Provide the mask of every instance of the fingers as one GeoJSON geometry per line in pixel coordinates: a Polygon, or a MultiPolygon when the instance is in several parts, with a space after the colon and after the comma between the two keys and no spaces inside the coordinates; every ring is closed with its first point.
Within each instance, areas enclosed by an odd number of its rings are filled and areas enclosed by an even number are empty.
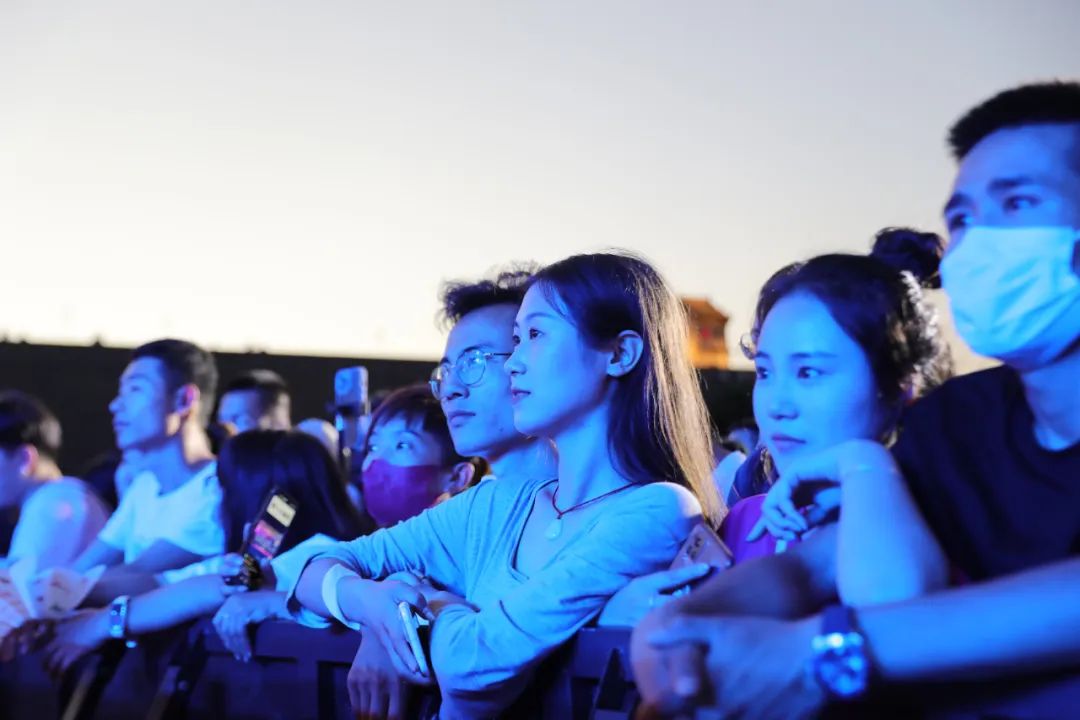
{"type": "Polygon", "coordinates": [[[687,615],[676,615],[663,626],[652,632],[647,639],[650,644],[656,647],[668,647],[674,645],[688,643],[704,644],[708,642],[709,633],[713,630],[714,621],[706,617],[687,615]]]}
{"type": "Polygon", "coordinates": [[[808,529],[806,522],[793,503],[790,493],[790,487],[781,479],[770,490],[761,508],[762,516],[761,520],[772,535],[781,539],[792,540],[800,533],[808,529]]]}
{"type": "Polygon", "coordinates": [[[238,573],[243,568],[243,560],[241,556],[235,553],[231,553],[224,556],[221,567],[221,574],[224,576],[232,576],[238,573]]]}
{"type": "Polygon", "coordinates": [[[711,566],[706,563],[697,563],[671,570],[658,572],[645,577],[652,581],[654,592],[665,592],[677,589],[692,581],[706,576],[711,570],[711,566]]]}
{"type": "Polygon", "coordinates": [[[667,668],[669,685],[674,695],[674,699],[680,710],[687,708],[692,701],[706,694],[708,684],[704,659],[704,653],[701,648],[691,645],[684,645],[671,648],[667,655],[667,668]]]}
{"type": "Polygon", "coordinates": [[[408,686],[403,682],[399,682],[391,684],[388,688],[387,698],[388,702],[386,710],[386,716],[388,720],[401,720],[406,717],[406,705],[408,697],[408,686]]]}
{"type": "Polygon", "coordinates": [[[434,621],[435,617],[428,605],[425,597],[419,589],[411,586],[406,586],[407,590],[404,597],[400,597],[399,601],[403,600],[409,604],[419,615],[425,618],[429,621],[434,621]]]}
{"type": "Polygon", "coordinates": [[[378,640],[382,643],[397,674],[403,677],[414,678],[422,677],[411,648],[404,634],[404,630],[399,627],[390,632],[385,628],[378,628],[378,640]]]}
{"type": "Polygon", "coordinates": [[[222,642],[238,661],[249,662],[252,656],[252,650],[248,634],[247,617],[242,613],[238,613],[226,604],[214,617],[213,624],[222,642]]]}
{"type": "Polygon", "coordinates": [[[759,518],[745,538],[745,542],[754,542],[764,536],[767,531],[767,525],[764,516],[759,518]]]}

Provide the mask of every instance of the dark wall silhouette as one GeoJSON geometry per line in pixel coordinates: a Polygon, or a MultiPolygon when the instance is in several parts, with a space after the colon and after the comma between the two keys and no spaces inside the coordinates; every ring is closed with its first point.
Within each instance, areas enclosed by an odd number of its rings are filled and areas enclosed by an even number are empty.
{"type": "MultiPolygon", "coordinates": [[[[114,448],[108,404],[115,394],[119,377],[130,358],[130,350],[98,346],[59,346],[0,342],[0,388],[16,388],[39,396],[58,416],[65,434],[60,466],[68,473],[81,474],[92,459],[114,448]]],[[[371,394],[413,383],[426,381],[435,361],[420,361],[279,355],[260,353],[215,353],[222,385],[241,371],[266,367],[281,374],[290,385],[293,401],[293,417],[295,421],[308,417],[332,418],[333,374],[340,368],[356,365],[367,366],[371,394]]],[[[702,373],[702,385],[713,422],[721,430],[751,415],[750,397],[753,373],[707,370],[702,373]]]]}
{"type": "MultiPolygon", "coordinates": [[[[64,440],[60,464],[65,472],[79,474],[92,459],[115,448],[108,405],[116,393],[119,376],[130,359],[131,350],[98,346],[85,347],[0,343],[0,387],[20,389],[38,396],[56,413],[62,425],[64,440]]],[[[290,384],[294,422],[310,416],[332,419],[333,383],[334,373],[340,368],[362,364],[369,370],[369,386],[372,393],[427,380],[434,362],[373,359],[290,356],[259,353],[215,353],[220,376],[219,387],[242,371],[265,367],[279,373],[290,384]]]]}

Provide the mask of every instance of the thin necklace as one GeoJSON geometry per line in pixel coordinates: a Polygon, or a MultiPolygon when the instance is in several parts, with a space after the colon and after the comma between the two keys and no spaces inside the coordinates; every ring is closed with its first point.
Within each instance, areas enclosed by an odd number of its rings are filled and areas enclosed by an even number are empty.
{"type": "Polygon", "coordinates": [[[638,486],[638,483],[631,483],[604,493],[600,495],[577,504],[565,510],[560,510],[557,505],[558,484],[552,496],[551,504],[556,514],[556,518],[547,527],[544,534],[545,538],[549,540],[553,540],[560,536],[562,531],[562,517],[571,512],[591,504],[609,496],[627,489],[638,486]]]}

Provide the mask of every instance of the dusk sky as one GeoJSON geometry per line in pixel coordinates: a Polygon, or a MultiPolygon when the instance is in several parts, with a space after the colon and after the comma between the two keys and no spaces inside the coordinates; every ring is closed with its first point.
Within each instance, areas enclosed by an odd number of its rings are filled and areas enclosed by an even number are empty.
{"type": "Polygon", "coordinates": [[[873,232],[885,225],[906,224],[937,231],[953,168],[944,148],[945,129],[964,109],[1000,89],[1029,80],[1080,76],[1080,4],[1074,0],[1015,1],[653,2],[396,3],[193,0],[186,2],[3,0],[0,5],[0,227],[6,262],[0,292],[0,335],[37,341],[131,345],[163,335],[187,337],[214,349],[413,358],[440,356],[444,334],[435,322],[438,284],[520,259],[548,260],[614,246],[637,250],[656,262],[682,294],[707,296],[730,316],[729,345],[746,331],[757,289],[770,273],[789,262],[829,250],[866,250],[873,232]]]}

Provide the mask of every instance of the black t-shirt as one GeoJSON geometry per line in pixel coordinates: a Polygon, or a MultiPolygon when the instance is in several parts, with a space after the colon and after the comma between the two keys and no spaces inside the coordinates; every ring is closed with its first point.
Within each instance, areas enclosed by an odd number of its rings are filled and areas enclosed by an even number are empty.
{"type": "Polygon", "coordinates": [[[910,408],[894,452],[924,517],[955,568],[972,581],[998,577],[1080,553],[1080,441],[1061,451],[1049,451],[1039,446],[1034,435],[1033,418],[1017,374],[1005,366],[952,379],[910,408]]]}

